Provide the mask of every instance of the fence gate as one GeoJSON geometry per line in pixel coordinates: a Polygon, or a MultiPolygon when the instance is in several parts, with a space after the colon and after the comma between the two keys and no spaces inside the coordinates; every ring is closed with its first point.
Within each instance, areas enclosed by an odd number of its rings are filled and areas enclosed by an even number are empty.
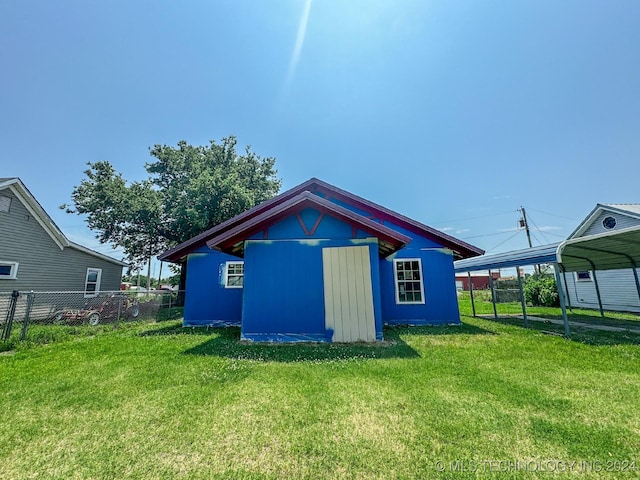
{"type": "MultiPolygon", "coordinates": [[[[21,293],[15,290],[13,292],[5,294],[0,297],[0,315],[2,315],[2,328],[0,328],[0,341],[10,340],[11,332],[16,326],[19,326],[20,319],[16,318],[16,313],[21,293]]],[[[27,332],[23,330],[21,340],[27,332]]],[[[25,326],[23,321],[23,327],[25,326]]]]}

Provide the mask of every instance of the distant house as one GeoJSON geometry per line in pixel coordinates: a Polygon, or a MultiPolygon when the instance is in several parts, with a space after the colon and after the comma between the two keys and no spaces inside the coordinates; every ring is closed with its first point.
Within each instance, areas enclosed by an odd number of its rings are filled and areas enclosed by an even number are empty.
{"type": "Polygon", "coordinates": [[[84,291],[86,297],[95,296],[97,291],[118,290],[121,283],[122,269],[126,264],[110,257],[91,250],[68,240],[19,178],[0,178],[0,291],[26,290],[45,291],[84,291]]]}
{"type": "MultiPolygon", "coordinates": [[[[470,275],[466,273],[462,274],[456,274],[455,278],[456,284],[456,288],[459,290],[469,291],[469,276],[471,279],[471,284],[474,290],[485,290],[490,288],[490,278],[488,272],[477,271],[475,272],[470,272],[470,275]]],[[[502,277],[499,270],[491,271],[491,278],[495,281],[502,277]]]]}
{"type": "Polygon", "coordinates": [[[261,341],[314,341],[345,342],[382,340],[382,324],[455,324],[460,323],[452,260],[483,254],[481,250],[443,233],[320,180],[312,179],[207,231],[160,255],[158,259],[182,264],[186,271],[185,326],[240,325],[242,339],[261,341]]]}
{"type": "MultiPolygon", "coordinates": [[[[610,270],[597,270],[594,276],[593,269],[567,273],[563,275],[565,293],[568,297],[568,303],[573,307],[599,309],[598,294],[596,288],[596,279],[599,287],[602,304],[604,310],[640,312],[640,300],[636,285],[632,268],[610,270]]],[[[587,217],[581,222],[567,240],[584,239],[604,234],[608,234],[635,227],[640,227],[640,204],[597,204],[587,217]]],[[[620,254],[621,261],[628,261],[620,254]]],[[[587,254],[593,252],[585,250],[587,254]]]]}

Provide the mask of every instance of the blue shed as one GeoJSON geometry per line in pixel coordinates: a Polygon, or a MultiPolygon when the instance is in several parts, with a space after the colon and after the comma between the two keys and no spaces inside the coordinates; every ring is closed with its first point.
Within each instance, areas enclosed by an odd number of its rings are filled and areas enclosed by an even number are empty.
{"type": "Polygon", "coordinates": [[[382,324],[459,324],[453,260],[483,254],[482,250],[322,181],[311,179],[163,253],[159,259],[183,264],[186,273],[184,326],[209,326],[240,325],[242,339],[258,341],[312,341],[345,342],[382,340],[382,324]]]}

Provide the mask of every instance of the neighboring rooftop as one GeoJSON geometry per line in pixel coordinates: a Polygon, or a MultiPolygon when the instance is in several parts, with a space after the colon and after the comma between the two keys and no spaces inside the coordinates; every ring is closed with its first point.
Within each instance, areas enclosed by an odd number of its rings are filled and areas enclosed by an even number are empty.
{"type": "Polygon", "coordinates": [[[126,263],[83,246],[69,240],[51,218],[40,204],[35,197],[18,177],[0,177],[0,191],[10,189],[23,203],[31,213],[36,220],[49,235],[61,250],[65,248],[72,248],[122,266],[129,266],[126,263]]]}

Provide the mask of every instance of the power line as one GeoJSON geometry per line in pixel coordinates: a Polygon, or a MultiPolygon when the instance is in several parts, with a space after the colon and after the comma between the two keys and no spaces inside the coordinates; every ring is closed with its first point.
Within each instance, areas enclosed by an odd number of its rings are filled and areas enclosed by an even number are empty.
{"type": "Polygon", "coordinates": [[[553,232],[547,232],[547,235],[551,235],[563,238],[566,238],[566,236],[561,234],[551,233],[553,232]]]}
{"type": "Polygon", "coordinates": [[[478,235],[469,237],[461,238],[461,240],[466,240],[491,236],[501,235],[509,233],[511,233],[512,230],[507,230],[507,231],[478,235]]]}
{"type": "Polygon", "coordinates": [[[500,216],[501,215],[512,214],[512,211],[507,211],[505,212],[501,212],[493,214],[489,214],[473,217],[457,219],[453,219],[453,220],[449,219],[447,220],[449,223],[473,220],[492,217],[500,216]]]}
{"type": "Polygon", "coordinates": [[[517,230],[514,235],[511,236],[494,247],[486,251],[489,252],[494,250],[497,248],[513,238],[521,232],[521,230],[517,230]]]}
{"type": "Polygon", "coordinates": [[[540,210],[536,209],[530,209],[532,208],[528,209],[531,210],[547,215],[552,216],[563,219],[573,221],[578,221],[574,218],[571,218],[555,214],[540,210]]]}
{"type": "Polygon", "coordinates": [[[529,218],[538,232],[539,232],[547,243],[550,243],[548,239],[546,237],[544,233],[537,225],[531,216],[529,214],[529,218]]]}
{"type": "MultiPolygon", "coordinates": [[[[535,234],[534,231],[531,231],[531,234],[538,244],[542,244],[542,243],[535,234]]],[[[547,243],[549,243],[548,241],[547,243]]]]}

